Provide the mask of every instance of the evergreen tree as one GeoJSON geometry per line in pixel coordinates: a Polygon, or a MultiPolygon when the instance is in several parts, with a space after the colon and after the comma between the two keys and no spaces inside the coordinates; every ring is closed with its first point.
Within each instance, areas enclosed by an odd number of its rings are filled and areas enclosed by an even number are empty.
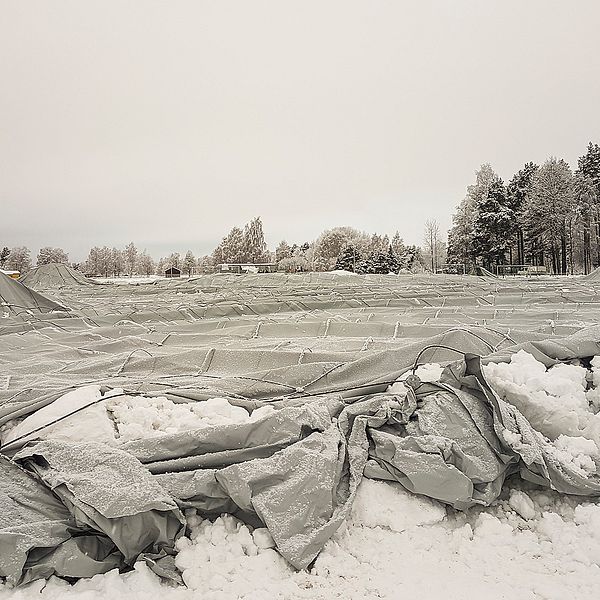
{"type": "Polygon", "coordinates": [[[530,195],[534,176],[539,166],[531,162],[525,164],[521,170],[513,176],[508,185],[506,190],[507,198],[507,205],[512,212],[511,217],[510,231],[515,233],[508,248],[509,252],[509,262],[512,264],[516,258],[516,263],[521,265],[525,263],[525,244],[523,228],[524,227],[523,218],[526,202],[530,195]],[[513,246],[516,251],[513,257],[513,246]]]}
{"type": "Polygon", "coordinates": [[[474,231],[472,237],[473,254],[482,261],[485,268],[491,269],[493,264],[504,264],[512,233],[511,225],[514,221],[514,214],[508,205],[505,187],[501,179],[496,175],[489,185],[486,195],[479,195],[475,207],[474,231]]]}
{"type": "Polygon", "coordinates": [[[275,253],[275,260],[278,264],[282,260],[288,258],[292,256],[292,249],[285,240],[282,240],[277,247],[275,253]]]}
{"type": "Polygon", "coordinates": [[[351,272],[356,272],[357,266],[361,261],[361,254],[354,244],[347,244],[342,250],[337,259],[335,266],[335,270],[343,270],[351,272]]]}
{"type": "Polygon", "coordinates": [[[9,255],[10,255],[10,249],[7,247],[3,247],[0,251],[0,267],[2,267],[5,265],[9,255]]]}
{"type": "Polygon", "coordinates": [[[473,245],[473,237],[475,233],[475,223],[477,216],[477,207],[488,195],[489,189],[497,176],[489,164],[483,164],[476,173],[476,180],[475,184],[467,187],[467,193],[453,217],[453,225],[448,234],[448,261],[454,263],[473,264],[477,260],[473,245]]]}

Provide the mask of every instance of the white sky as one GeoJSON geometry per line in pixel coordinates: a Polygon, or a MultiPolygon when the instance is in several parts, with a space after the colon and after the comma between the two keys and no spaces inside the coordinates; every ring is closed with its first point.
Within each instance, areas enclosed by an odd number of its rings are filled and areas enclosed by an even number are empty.
{"type": "Polygon", "coordinates": [[[123,245],[132,240],[156,256],[175,250],[209,252],[229,229],[261,214],[270,246],[283,238],[300,244],[333,225],[347,225],[381,233],[399,230],[407,242],[421,244],[424,220],[436,217],[444,230],[480,163],[489,161],[506,180],[525,162],[557,155],[574,164],[590,140],[600,142],[600,1],[496,0],[406,1],[348,0],[248,1],[0,0],[0,245],[28,245],[35,254],[42,245],[62,246],[74,261],[83,259],[91,245],[123,245]]]}

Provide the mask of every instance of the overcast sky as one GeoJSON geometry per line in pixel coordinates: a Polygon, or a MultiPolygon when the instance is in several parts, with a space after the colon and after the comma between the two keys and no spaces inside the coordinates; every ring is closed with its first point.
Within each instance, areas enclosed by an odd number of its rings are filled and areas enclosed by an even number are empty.
{"type": "Polygon", "coordinates": [[[480,163],[488,162],[507,180],[524,162],[556,155],[574,164],[590,140],[600,143],[600,2],[596,0],[399,1],[353,0],[250,1],[0,0],[0,246],[28,245],[35,254],[41,245],[63,246],[73,260],[82,260],[92,245],[123,245],[130,241],[158,256],[174,250],[208,253],[228,230],[260,214],[270,246],[282,239],[300,243],[335,225],[349,225],[371,232],[400,232],[408,243],[421,244],[424,220],[437,217],[444,231],[480,163]]]}

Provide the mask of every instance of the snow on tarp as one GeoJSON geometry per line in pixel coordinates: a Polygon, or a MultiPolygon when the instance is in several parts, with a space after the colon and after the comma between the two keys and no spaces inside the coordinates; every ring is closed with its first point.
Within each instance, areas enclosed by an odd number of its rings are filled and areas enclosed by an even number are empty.
{"type": "Polygon", "coordinates": [[[32,289],[39,290],[78,286],[82,286],[101,285],[65,264],[57,263],[49,263],[34,268],[19,278],[20,282],[32,289]]]}
{"type": "Polygon", "coordinates": [[[68,310],[63,306],[29,288],[25,285],[9,277],[0,272],[0,319],[6,319],[18,317],[25,318],[36,313],[48,313],[54,311],[63,311],[68,310]]]}
{"type": "MultiPolygon", "coordinates": [[[[20,466],[18,473],[41,498],[51,489],[60,501],[51,514],[37,506],[27,540],[44,539],[44,556],[60,556],[81,537],[98,542],[85,560],[74,551],[70,561],[43,561],[37,548],[25,542],[15,548],[9,519],[0,528],[0,575],[17,584],[53,573],[80,578],[143,558],[164,575],[170,571],[169,555],[181,530],[178,509],[194,508],[207,517],[231,512],[252,526],[267,526],[279,552],[297,569],[308,566],[350,512],[362,476],[394,482],[411,491],[462,509],[476,504],[487,505],[497,498],[506,477],[514,474],[565,493],[594,496],[600,494],[600,477],[563,460],[553,444],[532,427],[519,410],[498,396],[487,382],[478,357],[505,362],[524,344],[544,357],[547,367],[560,360],[592,357],[600,353],[598,330],[580,325],[598,310],[593,287],[526,286],[461,278],[343,277],[337,286],[335,278],[265,276],[263,288],[242,280],[213,277],[175,285],[155,285],[95,294],[94,314],[87,310],[85,293],[78,296],[81,307],[73,319],[61,320],[61,327],[41,322],[34,331],[0,330],[0,345],[11,377],[7,390],[0,390],[0,422],[7,427],[85,385],[96,385],[108,421],[112,403],[119,402],[118,387],[133,410],[136,397],[154,409],[148,398],[162,398],[171,403],[203,403],[216,396],[248,411],[248,418],[209,426],[194,418],[190,429],[158,430],[152,437],[114,437],[104,443],[52,438],[51,427],[18,451],[18,434],[5,449],[20,466]],[[408,380],[408,387],[387,389],[418,360],[450,364],[439,383],[408,380]],[[57,525],[55,537],[47,538],[48,514],[57,525]],[[273,409],[253,419],[251,413],[267,405],[273,409]]],[[[15,462],[10,470],[3,470],[1,489],[14,489],[15,462]]],[[[79,403],[82,427],[90,427],[84,401],[79,403]]]]}

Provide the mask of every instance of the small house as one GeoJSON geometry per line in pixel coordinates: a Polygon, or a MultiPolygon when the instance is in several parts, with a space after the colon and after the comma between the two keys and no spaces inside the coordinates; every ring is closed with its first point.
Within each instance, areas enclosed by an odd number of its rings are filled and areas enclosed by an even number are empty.
{"type": "Polygon", "coordinates": [[[170,278],[181,277],[181,270],[175,267],[169,267],[169,268],[165,270],[165,276],[166,278],[170,278]]]}

